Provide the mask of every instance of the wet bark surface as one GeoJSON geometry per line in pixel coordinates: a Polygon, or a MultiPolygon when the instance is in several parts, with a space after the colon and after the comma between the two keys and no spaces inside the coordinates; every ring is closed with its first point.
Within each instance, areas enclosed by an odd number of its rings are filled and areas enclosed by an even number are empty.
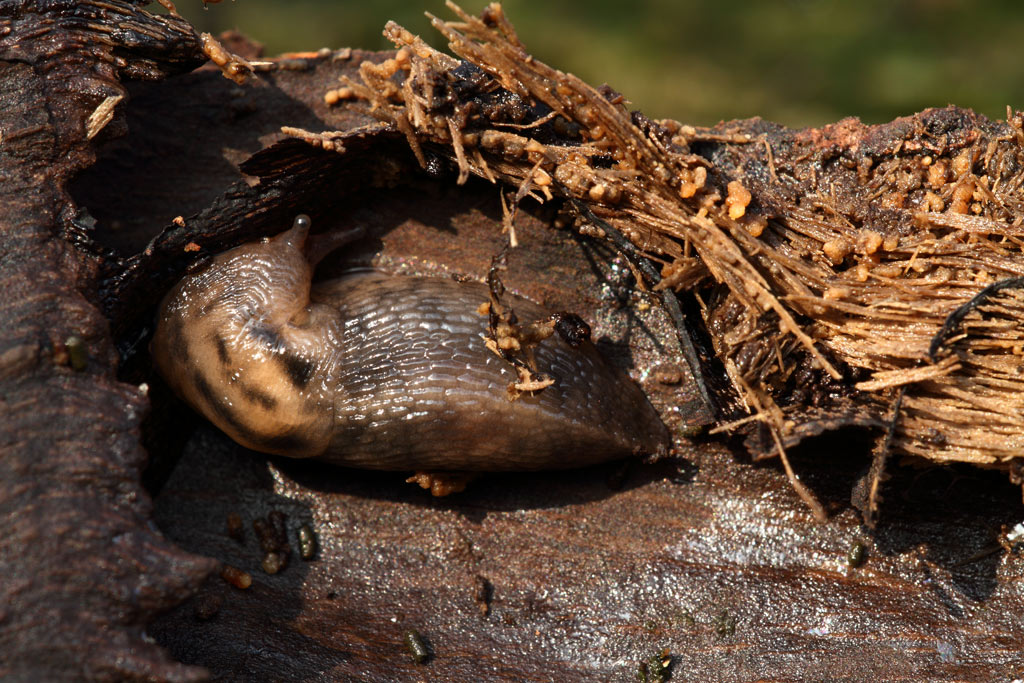
{"type": "MultiPolygon", "coordinates": [[[[0,13],[11,29],[0,40],[3,116],[2,320],[0,367],[2,424],[0,564],[6,577],[0,619],[0,674],[16,679],[273,680],[624,680],[668,647],[675,680],[919,680],[1010,679],[1024,672],[1020,557],[999,547],[1000,532],[1024,519],[1019,490],[1003,474],[965,466],[896,468],[886,483],[877,528],[868,531],[849,501],[851,487],[869,466],[872,434],[846,431],[805,441],[789,459],[830,515],[819,524],[775,463],[755,463],[741,441],[701,433],[711,423],[668,316],[615,249],[566,227],[555,205],[523,204],[505,285],[551,309],[575,311],[591,324],[600,348],[637,378],[672,431],[678,455],[654,464],[612,463],[578,471],[485,476],[456,496],[437,500],[393,474],[359,472],[264,456],[238,447],[171,397],[149,367],[147,347],[154,307],[169,286],[204,255],[286,228],[299,211],[312,215],[316,231],[362,223],[369,236],[322,266],[323,275],[366,264],[396,273],[482,278],[504,242],[498,187],[478,179],[456,186],[458,168],[441,163],[423,172],[401,133],[379,127],[362,104],[328,108],[322,94],[368,59],[381,63],[391,55],[352,52],[294,56],[248,85],[237,85],[210,68],[188,73],[198,54],[193,34],[174,19],[154,19],[131,5],[95,10],[90,26],[145,22],[146,32],[79,33],[87,3],[38,7],[23,2],[0,13]],[[269,575],[260,567],[266,553],[252,524],[282,512],[290,549],[284,570],[269,575]],[[341,154],[282,139],[280,127],[350,131],[341,154]],[[88,140],[88,118],[109,95],[125,94],[109,123],[88,140]],[[249,572],[253,585],[241,591],[218,576],[217,562],[249,572]],[[315,532],[318,547],[310,560],[301,559],[297,533],[304,524],[315,532]],[[409,631],[418,632],[430,655],[417,663],[405,642],[409,631]],[[866,549],[863,563],[852,567],[848,557],[855,545],[866,549]],[[230,516],[241,519],[241,532],[228,530],[230,516]]],[[[696,152],[746,182],[758,203],[776,202],[768,171],[727,140],[708,140],[696,152]]],[[[728,134],[769,135],[777,164],[798,164],[809,135],[754,122],[730,123],[728,134]]],[[[869,144],[882,153],[914,128],[905,121],[873,128],[847,127],[837,149],[869,144]]],[[[973,116],[955,111],[943,116],[951,135],[978,125],[973,116]]],[[[913,119],[924,126],[938,115],[924,112],[913,119]]]]}
{"type": "Polygon", "coordinates": [[[108,99],[123,95],[122,76],[155,77],[198,65],[187,23],[148,16],[129,5],[115,6],[87,3],[7,4],[0,7],[0,84],[3,138],[0,156],[4,213],[0,219],[3,291],[0,302],[3,331],[0,335],[0,472],[0,516],[4,521],[0,557],[4,577],[0,614],[0,676],[10,680],[157,678],[167,680],[195,680],[202,671],[175,663],[141,634],[153,615],[190,595],[215,563],[170,544],[150,525],[152,505],[139,480],[146,458],[139,442],[139,422],[148,405],[142,392],[115,379],[116,357],[106,320],[94,304],[100,260],[82,246],[87,240],[75,221],[77,208],[65,192],[69,177],[92,162],[89,116],[108,99]]]}

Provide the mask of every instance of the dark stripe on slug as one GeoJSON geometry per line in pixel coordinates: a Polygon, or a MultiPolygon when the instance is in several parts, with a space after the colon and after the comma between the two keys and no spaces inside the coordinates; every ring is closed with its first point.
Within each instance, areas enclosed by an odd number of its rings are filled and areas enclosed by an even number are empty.
{"type": "Polygon", "coordinates": [[[277,357],[282,364],[291,381],[296,388],[302,389],[306,387],[310,380],[315,370],[315,363],[300,356],[288,353],[283,353],[277,356],[277,357]]]}
{"type": "Polygon", "coordinates": [[[243,435],[251,436],[252,432],[248,425],[241,422],[238,417],[225,403],[222,396],[218,397],[201,372],[195,370],[192,374],[192,381],[196,388],[207,404],[210,410],[225,421],[237,432],[243,435]]]}
{"type": "Polygon", "coordinates": [[[220,403],[213,391],[210,385],[206,380],[201,371],[195,369],[192,373],[192,382],[199,393],[209,406],[215,408],[220,403]]]}
{"type": "Polygon", "coordinates": [[[184,367],[192,366],[192,356],[189,345],[184,340],[180,340],[180,342],[171,347],[177,354],[179,364],[184,367]]]}
{"type": "Polygon", "coordinates": [[[219,334],[214,336],[214,341],[220,362],[224,365],[230,365],[230,358],[226,342],[219,334]]]}
{"type": "MultiPolygon", "coordinates": [[[[309,450],[310,446],[309,441],[300,435],[292,433],[270,436],[259,433],[259,429],[254,431],[250,426],[240,421],[237,415],[222,401],[214,401],[215,394],[209,384],[201,374],[197,371],[192,374],[192,380],[198,391],[206,401],[212,412],[225,421],[234,432],[256,450],[280,453],[296,452],[301,453],[309,450]]],[[[247,393],[244,387],[242,393],[247,393]]],[[[272,401],[272,397],[266,396],[272,401]]]]}
{"type": "Polygon", "coordinates": [[[252,327],[251,332],[252,336],[256,339],[272,353],[277,353],[285,346],[282,342],[281,338],[277,331],[267,326],[257,325],[252,327]]]}
{"type": "Polygon", "coordinates": [[[248,401],[258,403],[263,407],[269,410],[275,408],[277,404],[277,400],[272,396],[258,389],[251,386],[243,385],[239,385],[243,395],[248,401]]]}

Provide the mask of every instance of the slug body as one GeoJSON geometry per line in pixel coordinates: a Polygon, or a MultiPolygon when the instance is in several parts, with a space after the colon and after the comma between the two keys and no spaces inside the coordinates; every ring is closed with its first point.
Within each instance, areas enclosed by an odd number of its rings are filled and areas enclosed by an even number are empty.
{"type": "MultiPolygon", "coordinates": [[[[363,272],[312,286],[312,266],[303,251],[309,219],[279,236],[220,254],[202,271],[186,277],[164,298],[151,350],[158,370],[179,395],[240,444],[259,451],[294,457],[314,457],[345,466],[389,470],[503,471],[571,468],[637,453],[664,454],[670,441],[667,430],[639,388],[623,372],[608,363],[588,340],[573,348],[556,333],[535,348],[537,369],[555,378],[554,385],[509,401],[508,386],[517,376],[509,364],[486,347],[487,317],[476,311],[489,298],[486,285],[435,278],[391,276],[375,272],[363,272]]],[[[507,300],[523,320],[546,317],[546,311],[526,300],[509,296],[507,300]]]]}

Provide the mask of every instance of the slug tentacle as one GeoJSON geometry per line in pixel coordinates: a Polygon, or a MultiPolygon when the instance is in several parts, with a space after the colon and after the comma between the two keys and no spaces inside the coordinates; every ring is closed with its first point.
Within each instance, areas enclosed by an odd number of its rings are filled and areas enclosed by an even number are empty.
{"type": "MultiPolygon", "coordinates": [[[[458,283],[446,279],[391,276],[375,272],[355,274],[311,287],[313,265],[327,248],[307,248],[308,219],[299,218],[292,229],[272,239],[242,246],[215,257],[207,268],[180,281],[163,302],[151,351],[158,369],[178,394],[238,442],[256,450],[295,457],[318,457],[342,465],[374,469],[492,471],[570,468],[635,453],[662,454],[668,450],[668,432],[639,388],[622,372],[607,362],[588,339],[571,346],[560,333],[549,336],[531,350],[538,371],[556,380],[550,387],[509,400],[508,387],[518,378],[512,366],[487,348],[488,318],[476,311],[490,297],[486,284],[458,283]]],[[[507,300],[522,320],[546,318],[550,314],[529,301],[509,296],[507,300]]]]}

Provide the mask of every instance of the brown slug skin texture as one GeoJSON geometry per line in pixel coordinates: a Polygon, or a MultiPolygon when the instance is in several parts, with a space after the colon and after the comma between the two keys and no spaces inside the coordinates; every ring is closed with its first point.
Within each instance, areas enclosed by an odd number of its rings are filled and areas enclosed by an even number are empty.
{"type": "MultiPolygon", "coordinates": [[[[244,447],[291,457],[314,457],[344,466],[388,470],[510,471],[571,468],[633,454],[665,454],[670,435],[645,396],[626,374],[607,362],[589,340],[573,348],[555,333],[535,349],[538,370],[555,378],[553,385],[510,402],[507,386],[517,378],[511,366],[484,346],[487,318],[476,311],[489,298],[486,285],[435,278],[393,276],[367,271],[311,286],[312,269],[303,250],[309,223],[307,218],[282,235],[221,253],[200,272],[184,277],[162,301],[151,349],[158,370],[177,394],[244,447]]],[[[508,294],[503,300],[525,322],[546,317],[548,313],[534,303],[508,294]]]]}

